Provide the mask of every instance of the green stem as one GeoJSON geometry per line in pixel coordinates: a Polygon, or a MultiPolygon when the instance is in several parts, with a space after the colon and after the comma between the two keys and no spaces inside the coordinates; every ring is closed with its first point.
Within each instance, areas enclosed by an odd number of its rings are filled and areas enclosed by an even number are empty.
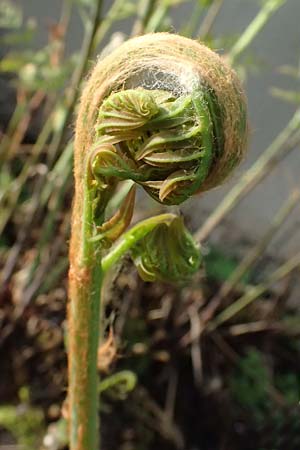
{"type": "Polygon", "coordinates": [[[139,35],[143,34],[147,25],[153,14],[156,1],[157,0],[140,0],[137,9],[137,18],[132,28],[131,36],[139,35]]]}
{"type": "Polygon", "coordinates": [[[158,225],[162,223],[170,223],[176,216],[170,213],[166,213],[146,219],[140,222],[133,227],[125,233],[122,236],[115,246],[111,250],[106,256],[102,258],[102,269],[105,274],[115,263],[119,261],[122,256],[140,240],[142,239],[149,233],[158,225]]]}
{"type": "Polygon", "coordinates": [[[96,0],[93,4],[91,18],[87,26],[80,54],[80,60],[74,72],[69,86],[66,90],[66,94],[62,104],[65,108],[65,115],[60,127],[54,135],[49,147],[48,154],[48,164],[51,166],[64,139],[68,124],[73,112],[79,93],[78,87],[83,79],[85,73],[91,56],[94,49],[94,43],[101,19],[100,18],[102,7],[102,0],[96,0]]]}
{"type": "Polygon", "coordinates": [[[200,26],[199,30],[197,34],[198,39],[204,41],[210,33],[212,28],[219,13],[223,4],[224,0],[213,0],[213,1],[210,6],[207,13],[200,26]]]}
{"type": "MultiPolygon", "coordinates": [[[[70,409],[70,450],[97,450],[99,446],[98,389],[97,356],[99,336],[100,312],[100,297],[102,281],[102,272],[101,265],[94,260],[87,265],[83,263],[80,274],[76,274],[78,283],[75,295],[71,298],[70,313],[71,328],[69,337],[70,341],[69,363],[70,365],[69,393],[70,409]]],[[[89,244],[91,252],[94,250],[94,244],[89,244]]]]}
{"type": "Polygon", "coordinates": [[[52,129],[52,114],[49,121],[47,120],[37,139],[37,140],[33,147],[30,155],[24,164],[20,173],[17,178],[12,179],[11,183],[7,186],[4,193],[2,198],[0,198],[0,203],[1,209],[6,202],[8,205],[1,216],[0,223],[0,235],[10,219],[15,212],[19,208],[16,208],[19,198],[27,180],[32,172],[32,168],[36,165],[41,154],[46,144],[48,138],[51,133],[52,129]]]}
{"type": "Polygon", "coordinates": [[[168,223],[174,219],[174,214],[165,214],[152,218],[144,220],[122,236],[121,240],[102,261],[100,265],[101,258],[97,236],[93,236],[95,224],[95,219],[93,209],[93,201],[97,194],[90,183],[88,167],[87,166],[84,193],[83,216],[81,228],[82,239],[78,265],[76,256],[71,259],[70,282],[69,339],[69,391],[70,413],[70,450],[97,450],[99,438],[98,415],[98,386],[97,363],[97,351],[98,347],[101,309],[100,302],[101,287],[104,274],[133,244],[142,238],[160,223],[168,223]]]}
{"type": "Polygon", "coordinates": [[[206,323],[212,318],[215,312],[221,304],[223,299],[231,293],[246,273],[252,268],[255,263],[264,252],[278,230],[280,230],[283,223],[290,215],[293,209],[299,204],[300,194],[298,191],[294,191],[282,207],[275,216],[273,221],[267,231],[257,243],[245,256],[240,263],[225,282],[222,285],[220,289],[213,298],[212,298],[202,314],[203,321],[206,323]]]}
{"type": "Polygon", "coordinates": [[[99,449],[98,390],[97,355],[99,340],[100,316],[100,301],[103,276],[101,265],[98,259],[98,244],[91,241],[94,226],[92,205],[93,197],[93,191],[88,185],[88,175],[86,175],[84,197],[84,205],[82,223],[82,244],[78,266],[76,255],[72,264],[70,272],[70,292],[71,300],[69,314],[70,349],[69,354],[69,390],[70,412],[70,450],[95,450],[99,449]]]}
{"type": "Polygon", "coordinates": [[[294,270],[300,266],[300,253],[297,253],[296,255],[283,264],[268,277],[266,281],[256,286],[252,287],[241,297],[218,315],[216,317],[213,321],[212,320],[207,328],[208,331],[212,331],[239,313],[245,308],[267,291],[271,286],[279,281],[289,274],[294,270]]]}
{"type": "Polygon", "coordinates": [[[193,37],[195,33],[200,19],[203,13],[205,8],[203,4],[199,2],[195,2],[194,7],[190,15],[185,22],[182,28],[180,29],[179,34],[183,35],[187,37],[193,37]]]}
{"type": "Polygon", "coordinates": [[[230,51],[228,56],[231,64],[233,64],[236,60],[245,50],[251,43],[256,36],[261,30],[275,11],[281,7],[287,0],[268,0],[263,6],[257,15],[253,20],[248,26],[244,32],[237,41],[230,51]]]}
{"type": "Polygon", "coordinates": [[[0,167],[2,168],[7,159],[10,152],[10,147],[13,140],[14,135],[17,129],[18,125],[25,115],[28,114],[29,108],[29,101],[28,99],[18,102],[10,119],[7,129],[0,142],[0,167]]]}
{"type": "Polygon", "coordinates": [[[300,196],[300,191],[293,191],[290,195],[288,199],[280,209],[266,232],[253,248],[248,252],[226,281],[222,286],[217,296],[223,298],[229,295],[246,273],[250,270],[253,265],[262,254],[270,242],[276,234],[276,232],[280,230],[283,223],[290,215],[293,209],[299,204],[300,196]]]}
{"type": "MultiPolygon", "coordinates": [[[[34,220],[39,213],[39,209],[45,208],[51,197],[56,192],[58,197],[63,196],[62,190],[67,182],[68,174],[71,175],[71,160],[73,148],[72,143],[69,143],[63,152],[52,170],[48,175],[48,183],[42,187],[42,183],[38,183],[32,196],[31,202],[31,208],[28,214],[24,220],[19,232],[17,240],[15,244],[11,248],[6,259],[6,262],[2,271],[2,277],[1,282],[6,283],[8,282],[13,273],[24,244],[27,238],[29,231],[32,226],[34,220]],[[65,176],[65,180],[61,186],[59,180],[63,180],[65,176]]],[[[3,223],[0,219],[0,230],[3,223]]],[[[40,249],[40,243],[37,248],[40,249]]]]}
{"type": "Polygon", "coordinates": [[[171,7],[169,0],[165,0],[163,1],[159,1],[156,6],[150,18],[149,19],[144,31],[146,33],[156,32],[159,28],[163,22],[163,21],[167,15],[169,10],[171,7]]]}
{"type": "Polygon", "coordinates": [[[257,160],[241,177],[231,190],[227,194],[220,203],[208,217],[204,223],[194,236],[198,242],[204,241],[212,231],[233,208],[267,175],[269,174],[279,161],[298,145],[300,138],[300,134],[293,134],[299,129],[300,123],[300,110],[298,109],[286,127],[280,133],[271,144],[261,155],[257,160]]]}
{"type": "MultiPolygon", "coordinates": [[[[32,286],[37,275],[38,269],[42,261],[49,252],[47,245],[52,240],[57,230],[56,224],[59,216],[59,212],[65,200],[65,195],[71,183],[71,174],[72,170],[71,159],[73,155],[73,146],[71,142],[62,154],[55,167],[52,173],[55,177],[46,185],[41,197],[41,199],[46,206],[48,203],[48,212],[46,217],[42,224],[42,231],[36,245],[36,255],[28,270],[28,274],[26,284],[26,289],[31,289],[32,286]]],[[[36,289],[40,289],[38,285],[36,289]]]]}

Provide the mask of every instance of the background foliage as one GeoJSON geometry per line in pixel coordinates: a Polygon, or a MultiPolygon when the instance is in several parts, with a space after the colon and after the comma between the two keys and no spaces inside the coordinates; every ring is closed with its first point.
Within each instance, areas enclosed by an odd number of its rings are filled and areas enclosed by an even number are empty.
{"type": "MultiPolygon", "coordinates": [[[[197,238],[203,242],[204,267],[195,277],[191,285],[179,289],[165,284],[149,284],[141,281],[127,259],[106,284],[106,335],[99,349],[99,371],[103,374],[99,389],[104,395],[103,418],[103,445],[106,450],[203,449],[298,449],[300,444],[299,409],[299,302],[291,300],[300,264],[299,250],[294,244],[291,255],[284,260],[267,256],[266,249],[289,215],[299,205],[299,193],[293,191],[284,205],[278,204],[278,211],[269,227],[256,243],[240,234],[236,247],[216,243],[213,238],[218,226],[249,192],[260,183],[299,146],[300,130],[299,92],[297,88],[285,90],[274,87],[271,93],[294,105],[294,114],[250,169],[245,172],[210,215],[197,226],[190,209],[184,209],[197,238]]],[[[66,424],[61,415],[66,389],[65,319],[66,299],[67,251],[73,183],[72,172],[73,124],[77,101],[87,73],[98,53],[103,55],[129,37],[116,30],[129,20],[132,35],[158,31],[173,31],[205,41],[211,48],[224,49],[223,53],[246,81],[249,71],[260,73],[260,67],[249,46],[277,10],[288,1],[268,0],[257,4],[257,15],[240,36],[232,36],[230,30],[222,37],[214,38],[213,24],[226,5],[222,0],[141,0],[116,0],[104,8],[100,0],[62,0],[59,21],[48,25],[48,42],[37,50],[35,41],[40,25],[34,17],[24,21],[23,9],[12,1],[2,0],[0,4],[0,18],[2,58],[0,64],[3,105],[0,111],[1,130],[0,229],[1,286],[0,337],[1,371],[0,396],[0,445],[7,445],[56,450],[66,448],[66,424]],[[66,51],[69,27],[74,13],[80,15],[84,35],[81,48],[72,53],[66,51]],[[178,22],[176,12],[184,4],[188,4],[189,15],[178,22]]],[[[137,219],[161,208],[141,196],[137,219]]],[[[298,84],[299,67],[284,66],[279,69],[298,84]]],[[[112,206],[116,206],[123,194],[121,189],[112,206]]],[[[233,229],[226,229],[224,243],[233,229]]]]}

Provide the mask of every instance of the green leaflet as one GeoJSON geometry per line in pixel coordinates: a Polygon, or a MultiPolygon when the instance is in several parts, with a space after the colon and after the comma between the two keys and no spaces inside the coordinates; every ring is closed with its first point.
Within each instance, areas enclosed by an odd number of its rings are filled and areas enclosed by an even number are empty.
{"type": "MultiPolygon", "coordinates": [[[[168,92],[156,90],[148,90],[140,88],[126,90],[111,94],[103,103],[99,110],[98,120],[95,128],[97,138],[94,146],[95,150],[91,156],[91,168],[99,186],[109,186],[112,179],[130,179],[143,186],[148,193],[156,200],[165,204],[180,204],[197,191],[208,175],[213,162],[214,142],[221,144],[221,140],[215,138],[215,134],[220,135],[217,123],[216,109],[213,101],[209,102],[210,91],[203,85],[191,94],[186,94],[176,98],[168,92]]],[[[219,154],[221,145],[217,145],[219,154]]]]}
{"type": "Polygon", "coordinates": [[[152,281],[159,280],[181,285],[187,283],[199,269],[202,259],[199,247],[193,239],[193,237],[185,227],[182,218],[170,213],[156,216],[143,220],[121,235],[106,255],[102,258],[102,269],[105,274],[110,269],[129,251],[132,258],[142,278],[147,281],[152,281]]]}
{"type": "Polygon", "coordinates": [[[110,250],[102,259],[101,263],[103,272],[105,273],[125,255],[129,251],[136,246],[139,241],[141,241],[159,225],[163,223],[168,224],[174,220],[176,216],[170,213],[165,213],[145,219],[139,222],[130,229],[122,234],[119,238],[114,244],[110,250]]]}
{"type": "Polygon", "coordinates": [[[153,281],[158,280],[178,284],[186,284],[198,270],[201,262],[201,255],[199,249],[192,236],[185,227],[181,217],[176,217],[168,224],[164,223],[160,224],[132,247],[131,252],[132,257],[141,277],[146,281],[153,281]]]}
{"type": "Polygon", "coordinates": [[[158,113],[159,108],[152,94],[145,90],[133,89],[115,93],[111,95],[105,100],[100,108],[96,130],[101,135],[122,135],[122,132],[137,129],[142,126],[158,113]]]}
{"type": "MultiPolygon", "coordinates": [[[[88,219],[84,225],[85,229],[92,226],[91,235],[92,241],[101,242],[101,246],[111,245],[125,229],[130,221],[130,210],[126,207],[121,208],[112,219],[103,224],[105,206],[118,181],[129,179],[140,185],[156,200],[164,204],[180,204],[200,189],[202,184],[206,179],[215,160],[223,150],[223,143],[221,114],[214,93],[206,85],[201,85],[197,91],[177,97],[168,92],[156,90],[130,89],[111,94],[103,102],[100,108],[96,125],[96,139],[86,158],[87,176],[85,183],[87,197],[91,205],[88,219]]],[[[171,228],[175,228],[175,223],[171,228]]]]}

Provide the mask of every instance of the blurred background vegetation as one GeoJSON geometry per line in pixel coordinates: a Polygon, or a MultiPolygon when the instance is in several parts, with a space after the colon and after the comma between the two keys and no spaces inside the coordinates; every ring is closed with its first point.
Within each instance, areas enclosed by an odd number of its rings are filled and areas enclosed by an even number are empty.
{"type": "MultiPolygon", "coordinates": [[[[127,258],[106,283],[106,334],[99,348],[100,391],[104,399],[101,411],[103,426],[103,449],[108,450],[282,450],[300,449],[299,399],[300,333],[299,291],[300,241],[297,231],[300,196],[298,190],[300,123],[299,56],[300,52],[298,26],[300,6],[297,0],[117,0],[113,1],[85,0],[26,1],[0,0],[0,171],[0,255],[1,263],[0,308],[0,449],[36,449],[61,450],[67,448],[64,400],[66,393],[66,343],[67,257],[73,186],[72,170],[73,128],[77,102],[86,77],[96,58],[105,55],[131,36],[156,31],[175,32],[204,41],[232,63],[245,83],[249,100],[251,131],[249,156],[232,181],[214,192],[190,201],[182,209],[188,225],[202,244],[204,267],[189,286],[180,289],[157,283],[153,285],[141,281],[127,258]]],[[[140,194],[135,220],[162,209],[140,194]]]]}

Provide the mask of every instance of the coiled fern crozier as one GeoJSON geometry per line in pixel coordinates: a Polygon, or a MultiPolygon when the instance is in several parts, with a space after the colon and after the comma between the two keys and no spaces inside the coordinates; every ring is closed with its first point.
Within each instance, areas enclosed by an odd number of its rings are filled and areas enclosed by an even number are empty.
{"type": "Polygon", "coordinates": [[[95,66],[83,92],[76,125],[75,150],[75,196],[73,210],[70,253],[69,292],[69,392],[70,450],[97,450],[99,446],[98,437],[97,352],[99,336],[100,294],[104,272],[129,249],[142,276],[148,280],[187,281],[200,265],[199,250],[179,217],[168,213],[147,219],[125,232],[132,215],[134,199],[133,187],[115,215],[109,221],[105,216],[105,211],[119,181],[129,179],[141,186],[156,200],[165,205],[177,205],[199,192],[203,192],[222,183],[243,158],[247,139],[247,118],[245,98],[240,84],[235,74],[220,57],[202,44],[167,32],[147,35],[129,40],[95,66]]]}

